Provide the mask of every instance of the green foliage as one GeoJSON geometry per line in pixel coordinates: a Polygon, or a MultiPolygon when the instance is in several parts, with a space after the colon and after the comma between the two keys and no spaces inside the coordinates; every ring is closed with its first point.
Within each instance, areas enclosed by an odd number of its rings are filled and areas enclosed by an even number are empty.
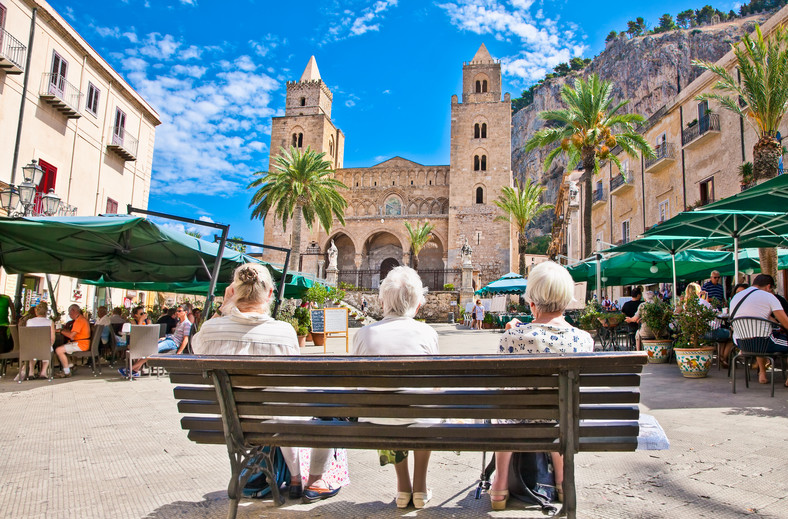
{"type": "Polygon", "coordinates": [[[777,9],[788,3],[788,0],[751,0],[751,1],[741,6],[739,11],[741,16],[745,16],[770,9],[777,9]]]}
{"type": "Polygon", "coordinates": [[[607,36],[605,40],[607,42],[609,42],[615,39],[618,35],[618,34],[615,30],[611,30],[611,31],[607,36]]]}
{"type": "Polygon", "coordinates": [[[578,321],[579,327],[585,330],[598,330],[601,325],[599,318],[603,317],[604,313],[602,311],[601,305],[595,301],[589,301],[579,317],[578,321]]]}
{"type": "Polygon", "coordinates": [[[303,301],[310,302],[314,303],[322,307],[325,303],[326,299],[328,298],[329,292],[328,288],[326,286],[319,283],[315,283],[312,287],[308,288],[302,298],[303,301]]]}
{"type": "Polygon", "coordinates": [[[494,324],[495,320],[492,313],[488,312],[486,312],[483,318],[482,322],[488,324],[494,324]]]}
{"type": "Polygon", "coordinates": [[[654,28],[653,33],[659,33],[666,32],[672,30],[676,28],[673,18],[669,13],[664,13],[660,18],[658,22],[658,26],[654,28]]]}
{"type": "MultiPolygon", "coordinates": [[[[241,253],[246,253],[247,247],[244,243],[227,242],[226,246],[229,248],[241,253]]],[[[231,239],[243,241],[243,237],[239,236],[233,236],[231,239]]]]}
{"type": "Polygon", "coordinates": [[[515,181],[515,187],[502,187],[502,194],[493,203],[504,211],[504,215],[496,217],[495,221],[504,221],[515,227],[518,233],[519,271],[521,275],[525,275],[525,246],[527,242],[525,232],[527,228],[535,218],[545,211],[553,208],[553,204],[544,204],[539,200],[546,188],[537,184],[530,179],[526,179],[525,183],[521,185],[515,181]]]}
{"type": "Polygon", "coordinates": [[[339,302],[343,300],[346,296],[346,292],[344,290],[332,287],[329,287],[327,293],[327,298],[332,301],[339,302]]]}
{"type": "Polygon", "coordinates": [[[650,329],[656,338],[660,338],[664,337],[668,334],[669,330],[668,326],[673,319],[673,310],[670,304],[662,301],[659,297],[655,297],[653,301],[648,303],[643,303],[640,308],[640,312],[641,318],[645,325],[650,329]]]}
{"type": "Polygon", "coordinates": [[[753,164],[749,161],[740,165],[738,169],[741,183],[746,184],[750,184],[756,180],[754,173],[753,164]]]}
{"type": "Polygon", "coordinates": [[[554,78],[567,76],[570,72],[579,71],[583,69],[592,62],[592,58],[584,58],[576,57],[571,59],[569,63],[561,63],[555,67],[553,72],[546,74],[545,78],[540,80],[535,84],[523,91],[520,98],[512,99],[512,112],[515,113],[521,109],[526,107],[533,103],[534,95],[537,89],[543,84],[545,80],[554,78]]]}
{"type": "Polygon", "coordinates": [[[197,231],[195,230],[186,230],[185,233],[186,234],[194,237],[198,239],[202,238],[203,235],[197,231]]]}
{"type": "Polygon", "coordinates": [[[162,307],[158,303],[146,309],[148,316],[152,323],[154,323],[161,317],[162,313],[162,307]]]}
{"type": "Polygon", "coordinates": [[[543,236],[537,237],[528,242],[525,248],[525,254],[537,254],[542,255],[546,254],[552,239],[552,235],[545,235],[543,236]]]}
{"type": "Polygon", "coordinates": [[[350,283],[343,282],[339,282],[338,285],[339,288],[344,290],[347,291],[356,291],[361,290],[360,288],[350,283]]]}
{"type": "Polygon", "coordinates": [[[455,289],[455,285],[451,283],[449,283],[443,285],[443,290],[446,291],[454,291],[455,289]]]}
{"type": "Polygon", "coordinates": [[[411,257],[411,264],[414,269],[418,270],[418,255],[433,237],[432,232],[434,225],[426,222],[412,226],[409,222],[404,222],[410,247],[411,257]]]}
{"type": "Polygon", "coordinates": [[[693,348],[700,347],[702,343],[708,342],[703,338],[711,329],[711,323],[716,317],[716,310],[700,303],[697,296],[691,296],[685,303],[683,311],[678,316],[678,347],[693,348]]]}
{"type": "MultiPolygon", "coordinates": [[[[278,320],[289,323],[293,328],[297,335],[303,335],[299,333],[299,325],[298,320],[294,317],[292,316],[280,315],[278,319],[278,320]]],[[[302,334],[306,336],[306,333],[302,334]]]]}

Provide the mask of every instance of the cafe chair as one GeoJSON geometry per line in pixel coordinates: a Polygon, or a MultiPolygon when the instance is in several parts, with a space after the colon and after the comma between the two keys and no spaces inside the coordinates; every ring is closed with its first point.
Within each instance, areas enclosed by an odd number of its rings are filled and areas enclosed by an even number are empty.
{"type": "MultiPolygon", "coordinates": [[[[4,353],[0,353],[0,361],[3,361],[0,365],[0,378],[4,377],[6,374],[8,364],[15,360],[19,361],[19,356],[20,350],[17,325],[10,325],[7,327],[13,341],[13,347],[11,351],[4,353]]],[[[0,333],[4,333],[5,330],[0,329],[0,333]]]]}
{"type": "Polygon", "coordinates": [[[135,360],[149,357],[151,355],[158,353],[158,343],[160,327],[157,323],[153,325],[131,325],[130,330],[128,346],[126,353],[129,380],[133,381],[132,366],[135,360]]]}
{"type": "Polygon", "coordinates": [[[749,317],[736,317],[731,322],[733,334],[733,339],[740,351],[734,357],[731,364],[733,382],[731,391],[736,394],[736,364],[738,360],[742,360],[745,372],[745,385],[749,388],[749,358],[765,357],[771,362],[771,396],[774,397],[774,373],[776,369],[775,360],[780,358],[784,380],[786,375],[785,361],[788,356],[787,353],[767,352],[768,347],[772,344],[770,336],[776,325],[771,320],[749,317]]]}
{"type": "Polygon", "coordinates": [[[38,361],[49,360],[49,369],[48,378],[52,380],[54,371],[53,366],[54,353],[52,349],[51,327],[45,326],[40,327],[21,327],[18,329],[19,347],[19,362],[29,362],[32,364],[38,361]]]}
{"type": "Polygon", "coordinates": [[[97,359],[100,359],[99,349],[101,342],[101,336],[105,325],[96,325],[93,329],[93,333],[90,342],[90,348],[85,351],[80,351],[72,353],[71,356],[73,359],[82,358],[90,358],[92,371],[94,377],[101,373],[100,364],[97,359]]]}

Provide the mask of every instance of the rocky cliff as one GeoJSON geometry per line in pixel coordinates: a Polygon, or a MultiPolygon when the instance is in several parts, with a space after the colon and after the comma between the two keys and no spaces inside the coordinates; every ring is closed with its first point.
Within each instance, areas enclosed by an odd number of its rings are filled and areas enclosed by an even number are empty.
{"type": "MultiPolygon", "coordinates": [[[[738,42],[743,34],[754,30],[756,22],[762,23],[769,17],[766,13],[728,22],[628,39],[620,37],[608,43],[606,49],[583,70],[568,76],[547,80],[535,91],[533,103],[514,114],[512,124],[512,169],[515,179],[523,181],[527,178],[534,179],[548,187],[543,200],[550,203],[555,201],[566,163],[559,157],[548,172],[542,169],[547,150],[538,149],[526,154],[524,144],[545,123],[537,116],[541,111],[562,108],[559,94],[563,85],[574,80],[580,74],[598,73],[603,79],[614,81],[614,98],[630,100],[626,110],[649,117],[671,101],[679,92],[701,74],[702,70],[690,64],[694,60],[716,61],[729,51],[732,43],[738,42]]],[[[552,212],[543,213],[529,232],[530,237],[549,234],[553,216],[552,212]]]]}

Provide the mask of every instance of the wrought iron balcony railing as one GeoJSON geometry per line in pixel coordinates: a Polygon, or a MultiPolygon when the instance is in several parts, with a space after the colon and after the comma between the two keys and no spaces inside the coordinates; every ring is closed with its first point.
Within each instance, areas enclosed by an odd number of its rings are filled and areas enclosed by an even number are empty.
{"type": "Polygon", "coordinates": [[[65,114],[67,118],[78,118],[82,116],[79,113],[80,102],[83,95],[78,87],[66,81],[65,77],[59,74],[44,73],[42,77],[40,97],[50,103],[58,110],[65,114]]]}
{"type": "Polygon", "coordinates": [[[24,66],[27,53],[27,49],[25,45],[14,37],[3,28],[0,28],[0,68],[5,69],[7,74],[21,74],[24,70],[24,66]]]}
{"type": "Polygon", "coordinates": [[[696,124],[683,130],[682,131],[682,144],[685,146],[699,138],[699,137],[708,133],[709,132],[720,132],[720,123],[718,114],[708,114],[698,120],[696,124]]]}

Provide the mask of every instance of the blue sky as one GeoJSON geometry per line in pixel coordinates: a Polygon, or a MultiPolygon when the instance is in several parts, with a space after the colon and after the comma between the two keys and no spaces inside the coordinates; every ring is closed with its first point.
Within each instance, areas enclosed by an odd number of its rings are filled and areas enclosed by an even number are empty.
{"type": "MultiPolygon", "coordinates": [[[[661,15],[704,6],[704,1],[666,1],[644,5],[616,0],[602,4],[584,1],[486,0],[263,1],[167,0],[118,0],[99,4],[94,0],[49,0],[52,4],[101,55],[158,111],[164,123],[157,129],[149,209],[231,225],[230,234],[262,242],[262,222],[250,221],[247,207],[251,194],[245,189],[254,172],[268,168],[271,116],[284,115],[285,81],[298,80],[310,56],[315,54],[322,77],[334,94],[333,119],[346,135],[345,167],[365,167],[397,155],[425,164],[449,164],[449,118],[451,94],[460,94],[462,61],[470,60],[482,41],[503,64],[504,90],[515,96],[558,64],[575,56],[592,57],[601,51],[608,31],[626,29],[626,21],[642,15],[651,27],[661,15]]],[[[738,9],[738,2],[711,3],[720,10],[738,9]]],[[[200,231],[212,237],[213,231],[206,227],[200,231]]]]}

